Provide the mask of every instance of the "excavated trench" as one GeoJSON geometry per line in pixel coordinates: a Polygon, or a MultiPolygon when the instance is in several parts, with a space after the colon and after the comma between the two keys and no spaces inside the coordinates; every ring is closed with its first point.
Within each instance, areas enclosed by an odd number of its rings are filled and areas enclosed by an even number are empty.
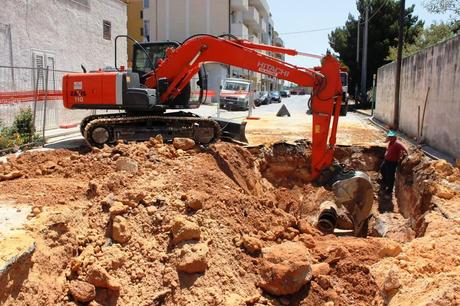
{"type": "MultiPolygon", "coordinates": [[[[310,153],[308,141],[246,148],[221,142],[206,148],[163,144],[159,138],[144,143],[122,144],[90,152],[61,150],[49,152],[30,152],[0,165],[0,173],[5,177],[14,172],[14,177],[0,182],[1,198],[33,206],[27,231],[35,241],[35,251],[23,261],[32,263],[22,277],[16,279],[8,273],[9,286],[0,286],[0,304],[11,305],[45,304],[86,305],[191,305],[287,305],[291,304],[314,305],[332,301],[335,305],[368,304],[390,301],[385,285],[375,267],[387,257],[395,256],[402,250],[391,242],[407,243],[427,233],[433,211],[448,219],[450,212],[439,200],[456,195],[438,184],[440,177],[445,176],[450,185],[459,181],[458,170],[442,163],[429,161],[419,152],[414,152],[402,163],[397,175],[395,196],[379,193],[378,172],[385,151],[384,147],[341,146],[337,148],[335,158],[345,166],[368,173],[374,188],[374,203],[369,223],[368,238],[356,238],[347,234],[323,235],[315,227],[321,202],[334,200],[332,192],[326,188],[314,186],[308,182],[310,153]],[[264,287],[265,250],[286,243],[306,247],[313,267],[313,279],[296,293],[278,296],[264,287]]],[[[340,224],[345,230],[350,224],[340,224]]]]}

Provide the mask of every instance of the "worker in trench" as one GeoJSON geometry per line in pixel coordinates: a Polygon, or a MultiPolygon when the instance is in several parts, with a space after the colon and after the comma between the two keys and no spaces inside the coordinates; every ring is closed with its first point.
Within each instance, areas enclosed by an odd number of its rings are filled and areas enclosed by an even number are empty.
{"type": "Polygon", "coordinates": [[[395,177],[396,170],[400,160],[408,154],[406,147],[397,139],[397,133],[391,129],[387,134],[387,137],[386,141],[389,142],[384,156],[384,160],[380,168],[380,172],[382,177],[381,184],[381,190],[390,194],[393,192],[395,177]]]}

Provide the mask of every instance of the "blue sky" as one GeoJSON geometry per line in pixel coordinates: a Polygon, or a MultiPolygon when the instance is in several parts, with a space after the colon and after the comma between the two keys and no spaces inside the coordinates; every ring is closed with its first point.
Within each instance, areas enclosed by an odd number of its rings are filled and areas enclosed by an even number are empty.
{"type": "MultiPolygon", "coordinates": [[[[324,54],[327,48],[330,48],[328,41],[328,35],[332,30],[319,31],[315,32],[288,35],[282,33],[287,33],[310,30],[324,29],[344,25],[349,13],[357,17],[358,13],[356,9],[356,0],[270,0],[266,0],[268,1],[275,25],[275,30],[279,33],[285,44],[285,48],[290,48],[305,52],[319,54],[324,54]]],[[[425,10],[422,4],[422,0],[406,0],[406,7],[415,4],[415,14],[421,19],[425,21],[425,27],[435,21],[445,21],[449,19],[449,14],[432,14],[425,10]]],[[[297,57],[286,56],[286,61],[296,65],[307,67],[311,67],[319,65],[319,60],[296,56],[297,57]]]]}

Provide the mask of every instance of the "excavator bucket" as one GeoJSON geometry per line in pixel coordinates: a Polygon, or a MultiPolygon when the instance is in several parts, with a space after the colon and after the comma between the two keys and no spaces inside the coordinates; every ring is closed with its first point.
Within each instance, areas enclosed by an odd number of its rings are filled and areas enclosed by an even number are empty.
{"type": "Polygon", "coordinates": [[[248,143],[248,141],[246,137],[245,132],[247,122],[243,121],[243,122],[236,121],[231,119],[215,118],[211,117],[210,119],[217,121],[221,128],[221,138],[223,139],[227,139],[237,141],[237,142],[248,143]]]}
{"type": "Polygon", "coordinates": [[[325,203],[320,209],[320,214],[318,220],[318,226],[324,233],[331,233],[336,225],[341,222],[337,219],[346,219],[352,221],[354,235],[360,237],[365,237],[367,234],[367,224],[370,216],[373,203],[373,189],[369,176],[363,172],[359,171],[350,171],[344,176],[335,181],[332,185],[332,189],[335,198],[333,203],[325,203]]]}

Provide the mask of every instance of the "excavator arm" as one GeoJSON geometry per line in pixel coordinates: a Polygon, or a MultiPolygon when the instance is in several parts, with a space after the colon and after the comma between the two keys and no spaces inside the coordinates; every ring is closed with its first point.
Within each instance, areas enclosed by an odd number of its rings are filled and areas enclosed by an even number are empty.
{"type": "Polygon", "coordinates": [[[146,86],[156,89],[161,103],[167,104],[180,94],[200,68],[203,63],[216,62],[226,64],[261,73],[292,82],[304,87],[312,87],[312,112],[313,116],[312,139],[312,156],[311,179],[316,179],[324,169],[332,164],[338,121],[339,112],[342,96],[342,90],[340,78],[340,62],[329,54],[322,58],[320,67],[309,69],[296,66],[256,51],[261,50],[292,55],[306,55],[291,49],[257,44],[244,40],[230,40],[209,35],[197,35],[188,39],[179,47],[175,49],[167,49],[165,60],[160,60],[156,69],[147,75],[146,86]]]}

